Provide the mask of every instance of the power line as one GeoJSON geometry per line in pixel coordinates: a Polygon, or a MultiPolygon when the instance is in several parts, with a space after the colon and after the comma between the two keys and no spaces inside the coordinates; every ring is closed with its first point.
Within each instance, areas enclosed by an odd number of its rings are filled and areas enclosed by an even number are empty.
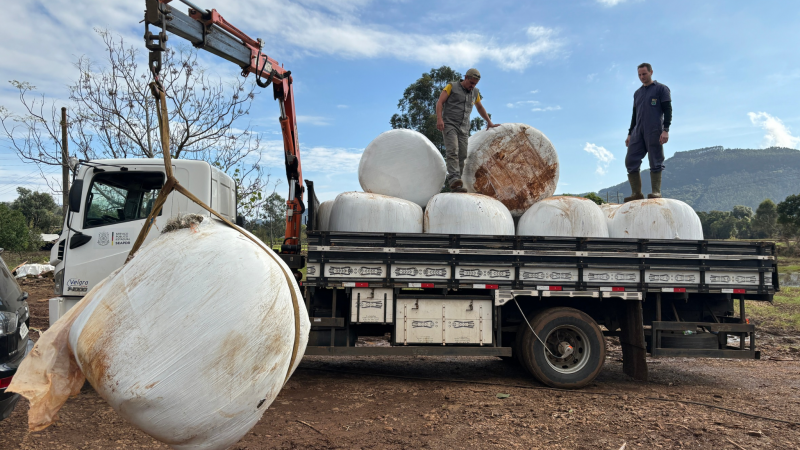
{"type": "Polygon", "coordinates": [[[31,185],[35,183],[28,182],[33,178],[38,178],[44,175],[55,175],[59,170],[49,171],[50,172],[44,171],[41,172],[37,170],[26,175],[21,176],[11,181],[1,183],[7,185],[6,187],[0,189],[0,195],[3,195],[12,192],[21,185],[31,185]]]}

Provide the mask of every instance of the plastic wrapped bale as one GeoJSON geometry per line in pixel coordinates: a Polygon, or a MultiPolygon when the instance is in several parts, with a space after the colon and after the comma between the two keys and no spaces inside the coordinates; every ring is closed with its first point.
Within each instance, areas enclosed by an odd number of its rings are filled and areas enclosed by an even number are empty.
{"type": "Polygon", "coordinates": [[[320,204],[317,210],[317,231],[329,231],[329,223],[331,211],[335,200],[328,200],[320,204]]]}
{"type": "Polygon", "coordinates": [[[610,230],[611,225],[614,215],[621,205],[622,204],[607,203],[603,203],[600,207],[606,218],[606,222],[610,230]]]}
{"type": "Polygon", "coordinates": [[[514,217],[519,217],[536,202],[553,195],[559,178],[559,165],[557,153],[549,139],[540,131],[527,125],[518,123],[510,123],[476,133],[469,138],[469,150],[462,175],[462,179],[468,191],[483,194],[497,199],[505,205],[514,217]]]}
{"type": "Polygon", "coordinates": [[[561,236],[584,237],[608,237],[608,229],[603,212],[598,205],[591,200],[579,197],[557,196],[539,201],[527,210],[520,219],[517,229],[517,235],[524,236],[561,236]]]}
{"type": "Polygon", "coordinates": [[[422,233],[423,225],[423,217],[422,208],[416,203],[406,200],[378,194],[358,192],[346,192],[338,195],[331,209],[328,231],[351,232],[367,232],[422,233]]]}
{"type": "Polygon", "coordinates": [[[239,232],[215,220],[205,220],[199,224],[165,233],[138,252],[132,260],[105,280],[102,286],[91,294],[87,304],[70,329],[69,344],[83,373],[95,389],[122,417],[153,437],[177,449],[224,449],[234,444],[255,425],[278,394],[288,376],[300,362],[306,346],[310,325],[300,291],[288,267],[239,232]],[[299,300],[300,335],[294,367],[290,367],[296,336],[293,296],[299,300]]]}
{"type": "Polygon", "coordinates": [[[488,196],[477,194],[453,193],[443,193],[434,196],[428,203],[424,216],[424,233],[441,234],[496,235],[514,235],[514,221],[509,211],[501,202],[488,196]]]}
{"type": "Polygon", "coordinates": [[[395,129],[381,134],[370,143],[363,152],[359,165],[358,174],[360,185],[365,192],[385,195],[405,199],[424,207],[432,196],[440,192],[446,178],[446,168],[444,160],[437,148],[421,133],[406,129],[395,129]]]}
{"type": "Polygon", "coordinates": [[[615,212],[609,230],[610,237],[615,238],[703,240],[703,234],[701,222],[695,211],[687,204],[678,200],[663,198],[659,199],[649,199],[632,201],[624,204],[615,212]]]}
{"type": "Polygon", "coordinates": [[[51,272],[54,270],[54,266],[47,264],[25,264],[20,266],[15,269],[15,278],[24,278],[28,276],[38,276],[44,273],[51,272]]]}

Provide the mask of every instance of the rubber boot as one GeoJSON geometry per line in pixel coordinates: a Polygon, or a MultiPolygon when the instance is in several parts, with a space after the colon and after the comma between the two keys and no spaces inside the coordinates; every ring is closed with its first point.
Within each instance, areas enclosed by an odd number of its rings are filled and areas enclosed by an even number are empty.
{"type": "Polygon", "coordinates": [[[626,203],[631,201],[644,199],[644,196],[642,192],[642,182],[640,172],[636,171],[638,172],[628,174],[629,183],[631,187],[632,193],[631,197],[625,197],[624,202],[626,203]]]}
{"type": "Polygon", "coordinates": [[[651,192],[648,196],[648,198],[653,199],[658,198],[662,198],[661,189],[662,176],[662,172],[661,171],[657,172],[650,172],[651,180],[651,192]]]}
{"type": "Polygon", "coordinates": [[[450,181],[449,186],[452,192],[461,193],[466,193],[467,189],[463,187],[463,181],[457,178],[450,181]]]}

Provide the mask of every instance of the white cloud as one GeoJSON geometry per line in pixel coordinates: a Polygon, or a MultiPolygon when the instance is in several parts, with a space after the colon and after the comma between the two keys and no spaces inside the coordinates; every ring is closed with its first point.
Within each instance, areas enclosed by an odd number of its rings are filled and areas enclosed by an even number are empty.
{"type": "Polygon", "coordinates": [[[533,90],[528,93],[532,94],[537,94],[539,92],[538,88],[537,90],[533,90]]]}
{"type": "Polygon", "coordinates": [[[349,108],[349,105],[341,104],[340,104],[336,106],[337,108],[341,109],[345,109],[349,108]]]}
{"type": "Polygon", "coordinates": [[[226,19],[242,24],[239,28],[245,30],[276,30],[276,40],[309,54],[321,53],[348,58],[391,58],[416,61],[428,64],[448,64],[458,66],[471,66],[483,61],[491,62],[505,70],[522,70],[534,62],[535,58],[557,55],[563,44],[553,29],[542,26],[530,26],[525,31],[525,39],[518,42],[501,42],[490,36],[478,33],[464,32],[455,32],[443,34],[404,33],[403,28],[361,21],[366,8],[364,3],[350,2],[350,10],[312,8],[313,3],[308,5],[272,0],[256,0],[257,5],[232,3],[226,4],[226,19]],[[255,7],[273,12],[269,15],[251,14],[255,7]]]}
{"type": "Polygon", "coordinates": [[[532,100],[528,100],[526,101],[519,101],[511,103],[507,103],[506,107],[513,108],[524,105],[537,105],[541,103],[538,101],[532,100]]]}
{"type": "Polygon", "coordinates": [[[627,0],[597,0],[597,2],[605,6],[610,7],[616,6],[616,5],[624,2],[627,0]]]}
{"type": "Polygon", "coordinates": [[[540,107],[533,108],[531,111],[536,112],[540,112],[557,111],[563,109],[558,105],[554,106],[550,106],[542,108],[540,107]]]}
{"type": "Polygon", "coordinates": [[[325,117],[321,116],[297,115],[296,117],[298,123],[303,123],[318,126],[327,126],[331,124],[329,119],[325,117]]]}
{"type": "Polygon", "coordinates": [[[771,147],[775,146],[779,147],[800,148],[800,137],[793,136],[790,131],[780,119],[765,112],[749,112],[748,115],[753,125],[759,126],[766,131],[763,147],[771,147]]]}
{"type": "Polygon", "coordinates": [[[605,175],[607,171],[609,165],[615,158],[612,153],[603,147],[587,142],[583,150],[593,155],[597,158],[597,167],[596,172],[601,175],[605,175]]]}
{"type": "Polygon", "coordinates": [[[357,172],[363,149],[353,149],[339,148],[319,147],[301,148],[301,160],[304,167],[313,168],[313,172],[332,173],[340,174],[343,173],[355,173],[357,172]]]}
{"type": "Polygon", "coordinates": [[[594,81],[598,74],[596,73],[592,73],[587,75],[587,81],[590,82],[594,81]]]}
{"type": "MultiPolygon", "coordinates": [[[[304,175],[306,172],[339,174],[357,172],[363,149],[314,146],[306,146],[301,141],[300,146],[301,161],[304,168],[304,175]]],[[[260,164],[264,167],[279,168],[284,168],[283,140],[270,140],[261,142],[261,160],[260,164]]]]}

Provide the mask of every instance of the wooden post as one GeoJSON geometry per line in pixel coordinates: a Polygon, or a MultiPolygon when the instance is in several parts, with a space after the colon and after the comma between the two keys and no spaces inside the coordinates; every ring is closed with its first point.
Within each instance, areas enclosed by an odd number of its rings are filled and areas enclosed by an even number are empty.
{"type": "Polygon", "coordinates": [[[68,209],[69,176],[69,158],[67,132],[67,120],[66,107],[61,107],[61,120],[62,142],[62,206],[63,214],[66,216],[68,209]]]}
{"type": "Polygon", "coordinates": [[[644,336],[642,302],[634,300],[624,300],[625,310],[624,318],[621,322],[621,332],[620,339],[623,355],[623,372],[636,380],[643,381],[647,381],[648,377],[648,370],[646,360],[646,346],[644,336]]]}

